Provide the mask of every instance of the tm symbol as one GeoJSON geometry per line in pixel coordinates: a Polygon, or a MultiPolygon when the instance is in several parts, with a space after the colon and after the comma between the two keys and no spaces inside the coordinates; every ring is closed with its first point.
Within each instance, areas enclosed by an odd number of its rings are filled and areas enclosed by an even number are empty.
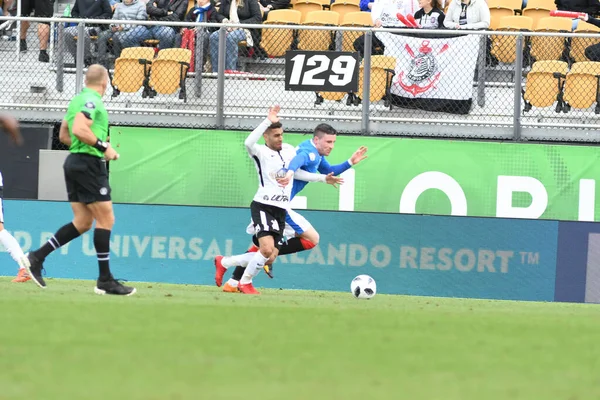
{"type": "Polygon", "coordinates": [[[539,263],[539,253],[537,252],[520,252],[521,258],[521,264],[526,265],[538,265],[539,263]]]}

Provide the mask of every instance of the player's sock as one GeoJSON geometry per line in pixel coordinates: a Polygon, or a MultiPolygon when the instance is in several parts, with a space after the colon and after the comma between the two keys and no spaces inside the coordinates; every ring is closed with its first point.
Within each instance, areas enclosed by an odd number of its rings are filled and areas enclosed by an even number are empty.
{"type": "Polygon", "coordinates": [[[94,231],[94,246],[97,253],[97,257],[99,266],[99,279],[104,280],[109,279],[111,274],[109,266],[110,254],[110,241],[111,231],[106,229],[96,228],[94,231]]]}
{"type": "Polygon", "coordinates": [[[227,282],[228,285],[235,288],[238,287],[239,281],[239,279],[237,280],[230,278],[227,282]]]}
{"type": "Polygon", "coordinates": [[[0,242],[6,249],[13,259],[18,263],[24,256],[24,254],[17,241],[7,230],[4,229],[0,231],[0,242]]]}
{"type": "Polygon", "coordinates": [[[306,250],[312,249],[316,245],[310,241],[303,238],[297,237],[289,239],[281,246],[279,251],[279,255],[285,255],[300,252],[306,250]]]}
{"type": "Polygon", "coordinates": [[[245,268],[241,266],[237,266],[234,271],[231,279],[238,281],[240,281],[244,273],[245,269],[245,268]]]}
{"type": "Polygon", "coordinates": [[[72,222],[65,225],[58,230],[42,247],[37,250],[33,251],[32,253],[38,260],[43,261],[50,253],[80,236],[80,234],[77,230],[72,222]]]}
{"type": "Polygon", "coordinates": [[[221,264],[227,269],[234,266],[240,266],[246,267],[250,260],[254,257],[255,253],[248,252],[250,253],[239,254],[241,255],[228,256],[222,257],[221,264]]]}
{"type": "Polygon", "coordinates": [[[264,257],[260,251],[254,253],[252,258],[247,267],[240,281],[241,284],[247,284],[252,282],[252,278],[257,275],[268,260],[268,257],[264,257]]]}

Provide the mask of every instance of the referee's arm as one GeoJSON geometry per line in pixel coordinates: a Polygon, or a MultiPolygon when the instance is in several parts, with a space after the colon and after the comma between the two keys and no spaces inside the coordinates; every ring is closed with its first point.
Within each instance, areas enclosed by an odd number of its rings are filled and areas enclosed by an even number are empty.
{"type": "Polygon", "coordinates": [[[59,138],[60,142],[70,147],[71,145],[71,138],[70,133],[68,127],[68,122],[64,119],[61,124],[59,134],[59,138]]]}
{"type": "MultiPolygon", "coordinates": [[[[91,129],[91,125],[94,123],[91,117],[85,115],[83,111],[76,114],[73,124],[72,129],[73,135],[82,142],[91,146],[93,146],[97,143],[98,139],[91,129]]],[[[62,124],[61,127],[62,130],[62,124]]]]}

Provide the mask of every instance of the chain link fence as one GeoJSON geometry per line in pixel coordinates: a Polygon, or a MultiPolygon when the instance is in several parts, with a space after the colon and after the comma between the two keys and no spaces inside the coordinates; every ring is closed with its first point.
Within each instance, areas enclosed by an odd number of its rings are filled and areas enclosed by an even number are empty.
{"type": "MultiPolygon", "coordinates": [[[[309,132],[318,122],[329,121],[348,133],[462,137],[568,140],[598,140],[588,129],[600,127],[599,85],[600,67],[592,62],[600,36],[592,34],[537,33],[509,30],[478,32],[373,29],[347,25],[331,20],[332,11],[325,11],[297,25],[294,21],[267,21],[262,26],[173,22],[24,18],[0,18],[4,28],[0,48],[1,85],[0,108],[13,110],[22,120],[59,123],[69,101],[83,86],[83,76],[88,65],[99,62],[110,70],[111,82],[104,99],[113,125],[129,125],[192,128],[252,129],[270,104],[281,103],[289,131],[309,132]],[[291,51],[358,53],[358,87],[350,91],[286,90],[286,54],[291,51]],[[19,23],[31,22],[23,41],[19,37],[19,23]]],[[[341,78],[347,66],[331,58],[326,66],[319,62],[302,66],[302,76],[319,77],[324,70],[341,78]]]]}

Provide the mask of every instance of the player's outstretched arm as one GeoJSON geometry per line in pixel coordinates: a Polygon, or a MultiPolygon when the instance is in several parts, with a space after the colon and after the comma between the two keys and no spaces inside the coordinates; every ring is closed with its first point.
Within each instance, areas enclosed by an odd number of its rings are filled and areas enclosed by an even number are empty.
{"type": "Polygon", "coordinates": [[[334,175],[338,175],[344,172],[349,169],[363,160],[367,158],[366,151],[367,153],[367,147],[361,146],[348,160],[340,164],[335,165],[331,166],[324,156],[322,158],[318,170],[321,174],[328,174],[333,172],[334,175]]]}
{"type": "Polygon", "coordinates": [[[18,121],[13,117],[6,114],[0,114],[0,128],[6,131],[6,132],[11,138],[15,144],[20,145],[23,143],[22,137],[20,133],[18,121]]]}
{"type": "Polygon", "coordinates": [[[260,138],[269,127],[272,124],[279,122],[279,118],[278,114],[281,109],[279,105],[275,105],[269,109],[268,117],[258,125],[250,134],[246,139],[244,143],[248,153],[252,156],[256,155],[258,151],[257,143],[260,138]]]}
{"type": "Polygon", "coordinates": [[[309,182],[321,182],[325,183],[330,184],[336,188],[338,184],[342,185],[344,181],[342,177],[336,176],[332,173],[325,175],[323,174],[311,173],[301,169],[298,169],[294,174],[294,179],[309,182]]]}

